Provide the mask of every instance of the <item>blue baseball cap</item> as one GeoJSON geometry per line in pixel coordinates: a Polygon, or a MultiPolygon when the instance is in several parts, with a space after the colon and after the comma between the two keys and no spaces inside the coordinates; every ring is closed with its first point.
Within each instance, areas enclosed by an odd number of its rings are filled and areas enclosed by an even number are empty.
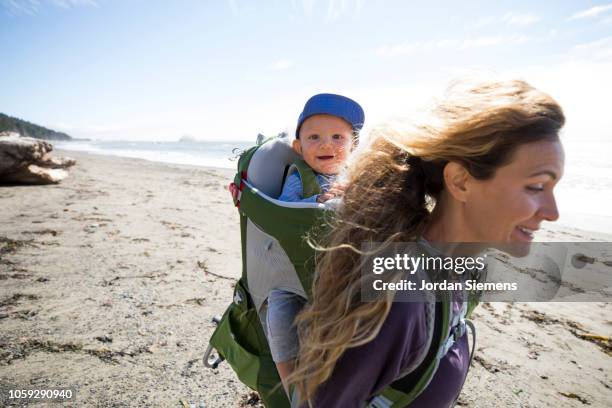
{"type": "Polygon", "coordinates": [[[296,138],[299,138],[299,133],[301,126],[305,120],[312,116],[319,114],[325,114],[338,117],[349,123],[356,134],[363,126],[365,118],[364,112],[361,106],[353,100],[347,97],[340,95],[325,93],[312,96],[306,103],[303,110],[298,119],[296,131],[296,138]]]}

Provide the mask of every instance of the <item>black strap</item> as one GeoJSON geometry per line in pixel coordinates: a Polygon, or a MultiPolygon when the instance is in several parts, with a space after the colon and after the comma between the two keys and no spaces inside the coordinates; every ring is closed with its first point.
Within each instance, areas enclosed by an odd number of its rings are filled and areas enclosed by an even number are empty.
{"type": "Polygon", "coordinates": [[[284,185],[286,181],[287,175],[288,177],[288,172],[291,166],[290,164],[285,166],[283,174],[281,186],[285,186],[284,185]]]}

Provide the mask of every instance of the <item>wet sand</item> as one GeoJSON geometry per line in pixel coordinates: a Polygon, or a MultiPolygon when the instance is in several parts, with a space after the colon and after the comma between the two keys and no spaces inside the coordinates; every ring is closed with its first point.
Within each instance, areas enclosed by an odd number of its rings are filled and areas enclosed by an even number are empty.
{"type": "MultiPolygon", "coordinates": [[[[140,160],[62,151],[78,160],[68,179],[56,186],[0,186],[0,386],[73,387],[78,391],[75,406],[134,406],[177,407],[184,406],[229,407],[258,405],[256,400],[225,363],[216,370],[206,369],[201,360],[214,326],[210,317],[222,314],[231,299],[232,287],[241,270],[238,216],[226,187],[233,175],[233,171],[156,163],[140,160]]],[[[612,350],[609,342],[595,340],[586,334],[612,335],[612,303],[493,303],[481,305],[474,314],[478,333],[476,356],[458,406],[475,407],[510,406],[609,407],[612,403],[612,350]]],[[[556,227],[543,232],[547,239],[562,241],[600,239],[612,241],[609,236],[556,227]]]]}

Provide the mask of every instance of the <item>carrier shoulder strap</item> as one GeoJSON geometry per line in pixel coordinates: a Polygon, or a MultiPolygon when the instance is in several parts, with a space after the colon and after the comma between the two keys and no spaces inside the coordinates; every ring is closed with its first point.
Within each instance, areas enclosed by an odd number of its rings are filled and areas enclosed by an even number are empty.
{"type": "MultiPolygon", "coordinates": [[[[429,348],[423,361],[413,370],[392,383],[370,401],[368,408],[393,408],[406,407],[415,400],[430,383],[438,368],[440,361],[452,345],[462,334],[459,328],[463,325],[459,325],[460,316],[453,316],[452,301],[450,294],[443,292],[439,301],[435,302],[434,323],[433,333],[429,348]]],[[[427,246],[419,245],[424,252],[429,253],[427,246]]],[[[467,307],[466,303],[461,314],[464,318],[467,307]]]]}
{"type": "Polygon", "coordinates": [[[440,351],[450,334],[450,322],[452,318],[451,302],[447,299],[441,302],[436,302],[435,313],[434,333],[426,356],[423,361],[416,369],[392,383],[380,394],[371,401],[371,407],[381,408],[384,407],[404,407],[410,404],[429,384],[436,372],[441,358],[440,351]]]}
{"type": "Polygon", "coordinates": [[[302,184],[303,198],[307,198],[321,193],[321,188],[317,180],[316,175],[312,168],[302,159],[298,159],[290,166],[286,176],[288,176],[297,171],[300,177],[302,184]]]}

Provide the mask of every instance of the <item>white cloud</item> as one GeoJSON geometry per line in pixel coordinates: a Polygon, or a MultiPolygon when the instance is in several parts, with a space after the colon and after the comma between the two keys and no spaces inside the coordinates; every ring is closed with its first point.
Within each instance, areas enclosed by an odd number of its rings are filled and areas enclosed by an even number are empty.
{"type": "Polygon", "coordinates": [[[344,15],[345,15],[349,8],[350,0],[328,0],[328,3],[326,19],[328,21],[333,21],[337,20],[344,15]]]}
{"type": "Polygon", "coordinates": [[[445,90],[450,83],[457,80],[500,79],[523,79],[539,89],[548,93],[559,102],[565,113],[567,120],[563,133],[563,141],[584,141],[611,140],[612,119],[609,114],[609,94],[603,90],[612,89],[612,60],[604,62],[568,57],[562,62],[545,66],[535,66],[495,71],[481,67],[449,67],[432,71],[419,77],[416,81],[378,86],[342,90],[362,104],[366,113],[366,135],[368,129],[383,123],[401,123],[402,117],[409,122],[422,120],[423,116],[439,97],[443,97],[445,90]]]}
{"type": "Polygon", "coordinates": [[[102,120],[87,120],[83,118],[70,118],[70,123],[38,120],[37,123],[44,124],[53,129],[64,131],[70,135],[79,138],[89,138],[103,140],[137,140],[148,141],[152,140],[167,141],[178,140],[181,136],[188,134],[199,140],[255,140],[256,135],[260,132],[266,135],[272,135],[294,126],[299,112],[307,98],[313,94],[312,88],[305,91],[299,88],[288,88],[273,91],[274,97],[263,98],[259,93],[245,93],[241,98],[220,100],[218,104],[200,103],[187,103],[157,110],[144,109],[141,111],[107,116],[102,120]]]}
{"type": "Polygon", "coordinates": [[[474,25],[474,28],[480,29],[492,25],[498,25],[503,24],[511,26],[525,26],[533,24],[540,21],[541,18],[533,14],[529,13],[523,14],[515,12],[509,12],[504,15],[500,17],[492,16],[488,16],[479,18],[474,25]]]}
{"type": "Polygon", "coordinates": [[[85,6],[96,7],[99,5],[97,0],[0,0],[0,8],[3,8],[10,16],[29,15],[33,16],[39,13],[42,7],[46,5],[68,9],[85,6]]]}
{"type": "Polygon", "coordinates": [[[349,88],[336,88],[332,86],[314,89],[310,86],[279,90],[269,97],[263,99],[257,94],[247,94],[237,100],[232,100],[232,109],[228,111],[224,102],[214,106],[206,104],[199,106],[188,104],[159,112],[143,112],[130,118],[122,117],[109,118],[97,126],[93,123],[49,124],[51,128],[65,131],[72,136],[98,138],[109,140],[127,139],[134,140],[176,140],[185,133],[191,134],[198,139],[219,140],[252,140],[258,132],[271,135],[285,129],[291,130],[298,113],[309,96],[319,92],[330,92],[348,95],[359,102],[366,112],[366,126],[370,127],[402,117],[420,119],[424,110],[443,94],[450,81],[460,78],[484,78],[488,77],[521,78],[551,95],[562,105],[567,117],[563,138],[568,141],[603,140],[611,137],[612,119],[609,113],[609,94],[605,91],[612,88],[612,59],[598,60],[596,49],[603,48],[606,42],[602,40],[600,46],[585,44],[577,47],[561,62],[555,64],[517,68],[494,72],[488,67],[478,67],[454,66],[438,68],[401,82],[382,81],[377,84],[357,84],[349,88]]]}
{"type": "Polygon", "coordinates": [[[612,10],[612,2],[611,4],[596,6],[576,13],[572,15],[569,19],[573,19],[590,18],[596,17],[605,12],[612,10]]]}
{"type": "Polygon", "coordinates": [[[240,18],[244,18],[247,17],[252,18],[257,9],[258,3],[249,1],[241,0],[225,0],[225,2],[230,11],[232,16],[240,18]]]}
{"type": "Polygon", "coordinates": [[[532,14],[525,14],[507,13],[501,20],[509,25],[513,25],[524,26],[528,25],[533,24],[541,20],[539,17],[532,14]]]}
{"type": "Polygon", "coordinates": [[[382,56],[391,57],[413,55],[419,52],[427,52],[436,49],[467,49],[505,45],[518,44],[522,44],[530,41],[530,38],[524,35],[513,35],[511,36],[485,36],[465,39],[463,40],[451,39],[431,40],[423,42],[414,42],[390,45],[383,45],[376,50],[377,54],[382,56]]]}
{"type": "Polygon", "coordinates": [[[97,7],[98,5],[97,1],[95,0],[50,0],[50,3],[59,7],[67,9],[82,6],[90,6],[97,7]]]}
{"type": "Polygon", "coordinates": [[[325,22],[332,22],[351,14],[358,15],[364,6],[365,0],[326,0],[317,2],[314,0],[291,0],[291,5],[294,12],[290,14],[290,18],[295,19],[300,17],[298,16],[312,17],[314,14],[319,16],[324,15],[325,22]],[[321,11],[325,12],[322,15],[321,11]]]}
{"type": "Polygon", "coordinates": [[[612,62],[612,37],[607,37],[595,41],[574,46],[570,52],[570,56],[575,60],[579,59],[584,60],[598,62],[612,62]]]}
{"type": "Polygon", "coordinates": [[[26,14],[27,15],[33,15],[37,14],[41,3],[37,0],[0,0],[0,4],[5,10],[9,15],[14,16],[26,14]]]}
{"type": "Polygon", "coordinates": [[[503,45],[516,44],[520,44],[525,43],[529,41],[529,37],[522,35],[515,35],[511,36],[500,36],[480,37],[472,39],[466,39],[461,42],[460,48],[464,49],[471,48],[477,48],[481,47],[503,45]]]}
{"type": "Polygon", "coordinates": [[[365,0],[355,0],[355,14],[359,15],[361,12],[365,3],[365,0]]]}
{"type": "Polygon", "coordinates": [[[514,77],[520,77],[549,94],[558,101],[563,108],[567,121],[564,131],[563,139],[569,141],[610,140],[612,125],[612,121],[609,114],[609,94],[603,90],[612,89],[612,78],[609,74],[612,70],[612,58],[605,61],[596,61],[576,58],[571,56],[565,62],[544,67],[533,67],[507,72],[514,77]]]}
{"type": "MultiPolygon", "coordinates": [[[[567,51],[558,62],[544,65],[515,68],[510,67],[492,72],[489,67],[449,67],[433,70],[422,75],[412,83],[398,83],[367,89],[355,90],[351,93],[357,100],[362,101],[368,115],[368,123],[371,125],[381,121],[385,122],[395,116],[413,116],[420,117],[419,109],[432,102],[434,96],[439,95],[451,80],[459,78],[483,78],[490,77],[523,79],[554,97],[563,107],[567,120],[563,137],[564,141],[596,141],[611,140],[612,118],[609,113],[609,94],[607,90],[612,89],[612,36],[577,45],[567,51]]],[[[386,55],[400,55],[404,52],[413,53],[422,51],[426,45],[430,47],[490,46],[501,44],[499,37],[467,41],[455,40],[446,40],[381,47],[380,53],[386,55]]],[[[525,41],[520,37],[515,37],[515,41],[525,41]]]]}
{"type": "Polygon", "coordinates": [[[275,70],[285,70],[290,68],[293,66],[293,62],[291,60],[283,59],[282,59],[274,61],[270,66],[270,69],[275,70]]]}
{"type": "Polygon", "coordinates": [[[314,0],[303,0],[301,1],[304,12],[307,16],[310,16],[312,13],[314,5],[314,0]]]}
{"type": "Polygon", "coordinates": [[[412,55],[422,48],[422,44],[418,42],[414,42],[412,43],[399,44],[391,45],[384,45],[378,48],[376,52],[378,55],[390,57],[403,56],[412,55]]]}
{"type": "Polygon", "coordinates": [[[497,18],[492,16],[488,16],[484,17],[480,17],[473,25],[474,28],[482,28],[487,26],[491,24],[497,20],[497,18]]]}
{"type": "Polygon", "coordinates": [[[237,15],[239,11],[238,5],[236,1],[237,0],[226,0],[229,7],[233,15],[237,15]]]}

